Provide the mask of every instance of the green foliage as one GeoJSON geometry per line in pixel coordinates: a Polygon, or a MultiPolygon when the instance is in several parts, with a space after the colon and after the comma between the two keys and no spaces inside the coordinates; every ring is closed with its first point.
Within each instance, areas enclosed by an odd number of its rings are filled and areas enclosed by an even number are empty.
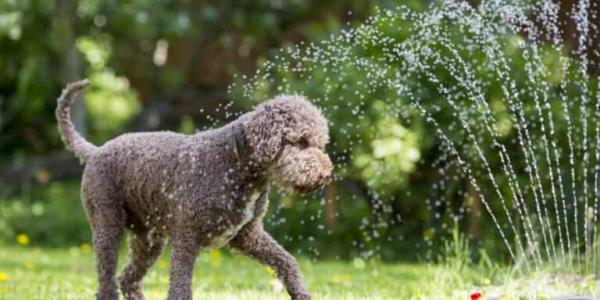
{"type": "Polygon", "coordinates": [[[0,239],[8,243],[15,243],[17,235],[26,234],[33,245],[59,246],[70,245],[78,245],[84,242],[89,242],[91,238],[89,227],[82,209],[79,194],[78,183],[62,183],[58,182],[50,184],[47,188],[39,189],[29,189],[19,196],[0,200],[0,239]]]}
{"type": "MultiPolygon", "coordinates": [[[[583,102],[584,97],[596,98],[596,81],[577,74],[582,68],[565,47],[531,43],[521,33],[507,32],[494,13],[433,4],[426,15],[415,17],[404,7],[381,11],[357,28],[311,44],[282,50],[270,61],[265,62],[253,78],[240,80],[233,90],[235,97],[256,101],[281,93],[300,93],[317,102],[331,121],[332,143],[327,147],[334,157],[340,181],[355,180],[370,188],[363,198],[372,201],[370,223],[380,229],[386,242],[395,238],[395,217],[410,213],[410,221],[427,225],[414,227],[432,247],[443,249],[443,242],[435,244],[432,240],[451,240],[453,223],[459,220],[461,230],[478,228],[477,240],[500,257],[507,257],[497,231],[503,231],[520,246],[523,233],[505,226],[513,221],[519,229],[523,224],[515,216],[520,208],[514,188],[516,181],[523,190],[524,200],[529,210],[527,218],[550,218],[546,230],[557,229],[556,215],[533,206],[540,192],[544,202],[550,198],[550,180],[545,177],[537,184],[534,172],[544,175],[568,165],[568,152],[573,151],[581,157],[581,145],[591,146],[584,138],[582,122],[595,122],[593,101],[583,102]],[[549,145],[543,142],[549,130],[552,126],[553,154],[561,167],[552,166],[555,162],[545,158],[549,145]],[[498,145],[506,147],[515,176],[509,176],[498,145]],[[484,212],[474,210],[475,196],[486,203],[484,212]],[[570,133],[567,116],[571,116],[575,133],[570,133]],[[575,150],[571,149],[566,135],[574,140],[575,150]],[[489,213],[497,217],[499,226],[492,223],[489,213]],[[470,178],[474,178],[479,187],[473,190],[470,178]],[[570,65],[565,74],[560,68],[565,65],[570,65]],[[457,161],[465,162],[469,169],[463,168],[457,161]],[[488,30],[478,35],[479,26],[488,30]],[[542,97],[549,105],[539,104],[542,97]]],[[[574,162],[574,172],[579,179],[585,169],[590,175],[593,168],[574,162]]],[[[543,209],[552,210],[559,205],[548,202],[543,209]]],[[[594,131],[588,126],[584,134],[593,137],[594,131]]],[[[571,181],[566,172],[561,174],[565,183],[571,181]]],[[[580,208],[567,207],[570,216],[580,208]]],[[[567,195],[565,200],[571,203],[576,200],[567,195]]],[[[589,175],[586,184],[591,185],[593,180],[589,175]]],[[[559,239],[555,231],[552,238],[559,239]]],[[[577,191],[570,191],[576,198],[577,191]]]]}
{"type": "Polygon", "coordinates": [[[360,171],[361,180],[365,182],[369,187],[379,190],[398,191],[406,187],[409,175],[414,171],[420,158],[421,140],[421,134],[406,128],[401,123],[391,112],[390,106],[383,101],[377,100],[372,103],[372,112],[366,120],[369,124],[363,127],[368,129],[366,136],[374,137],[368,145],[356,145],[353,162],[355,167],[360,171]]]}
{"type": "Polygon", "coordinates": [[[85,103],[89,114],[88,122],[89,122],[93,131],[95,139],[102,142],[117,134],[130,118],[140,111],[141,106],[137,98],[137,94],[131,89],[129,82],[124,76],[118,76],[114,72],[107,64],[112,52],[108,41],[109,37],[101,37],[97,39],[90,37],[80,37],[77,41],[77,45],[79,49],[85,57],[90,66],[89,78],[92,86],[86,93],[86,99],[85,103]]]}

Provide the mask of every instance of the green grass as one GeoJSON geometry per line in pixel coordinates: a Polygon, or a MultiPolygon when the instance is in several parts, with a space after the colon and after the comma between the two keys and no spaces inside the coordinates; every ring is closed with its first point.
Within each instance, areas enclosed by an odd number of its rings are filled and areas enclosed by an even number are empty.
{"type": "MultiPolygon", "coordinates": [[[[424,264],[388,264],[375,261],[326,261],[312,262],[300,258],[301,267],[308,286],[316,299],[468,299],[471,292],[480,291],[485,295],[495,295],[504,299],[544,299],[552,296],[570,294],[599,295],[598,284],[594,278],[558,276],[540,272],[520,280],[506,268],[486,267],[466,266],[462,263],[449,263],[440,265],[424,264]]],[[[26,246],[0,246],[0,299],[92,299],[96,286],[93,257],[88,244],[81,247],[54,249],[43,249],[26,246]]],[[[214,251],[201,253],[196,264],[193,287],[195,299],[289,299],[279,283],[268,269],[243,257],[226,252],[214,251]]],[[[168,253],[164,253],[146,277],[144,290],[148,299],[165,299],[168,286],[168,253]]],[[[121,256],[121,263],[125,255],[124,251],[121,256]]]]}
{"type": "MultiPolygon", "coordinates": [[[[7,277],[0,284],[0,299],[92,299],[96,285],[93,258],[88,245],[79,248],[63,249],[45,249],[12,246],[0,248],[0,272],[7,277]]],[[[432,269],[424,265],[402,264],[384,264],[359,260],[352,262],[320,262],[314,263],[300,259],[301,267],[308,285],[316,299],[406,299],[419,292],[419,285],[423,283],[424,274],[431,274],[432,269]]],[[[270,270],[244,257],[227,253],[228,252],[201,252],[196,264],[193,287],[194,291],[194,299],[288,299],[279,282],[275,279],[270,270]]],[[[144,289],[148,299],[165,299],[168,286],[168,253],[165,253],[146,276],[144,289]]],[[[122,253],[121,262],[126,254],[122,253]]]]}

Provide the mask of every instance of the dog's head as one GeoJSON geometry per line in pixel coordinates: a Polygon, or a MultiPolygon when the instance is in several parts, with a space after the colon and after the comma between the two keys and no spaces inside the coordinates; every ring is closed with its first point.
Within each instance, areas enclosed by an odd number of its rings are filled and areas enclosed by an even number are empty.
{"type": "Polygon", "coordinates": [[[295,95],[275,98],[258,106],[245,124],[249,137],[249,141],[254,152],[254,156],[259,163],[266,164],[281,186],[287,189],[300,194],[307,194],[328,183],[331,177],[332,163],[324,149],[329,140],[327,121],[323,116],[320,110],[301,96],[295,95]]]}

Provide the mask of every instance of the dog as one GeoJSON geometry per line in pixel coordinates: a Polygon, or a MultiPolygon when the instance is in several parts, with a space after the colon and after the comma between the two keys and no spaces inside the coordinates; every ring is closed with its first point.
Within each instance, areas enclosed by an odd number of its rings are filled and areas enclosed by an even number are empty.
{"type": "Polygon", "coordinates": [[[223,127],[186,135],[168,131],[129,133],[118,136],[101,146],[92,145],[76,131],[70,119],[70,107],[79,92],[89,85],[88,80],[68,84],[57,101],[56,116],[61,137],[66,146],[85,164],[81,187],[82,203],[91,226],[99,285],[96,297],[101,300],[118,299],[118,285],[125,299],[143,299],[142,278],[162,252],[167,238],[172,245],[168,299],[181,300],[192,299],[191,285],[194,263],[199,250],[229,246],[275,270],[293,300],[312,299],[302,280],[297,261],[263,229],[262,220],[267,209],[269,180],[274,177],[280,186],[298,194],[306,194],[326,185],[331,180],[332,162],[324,150],[329,138],[327,121],[319,109],[301,96],[295,95],[280,96],[263,103],[223,127]],[[128,232],[129,252],[127,262],[120,276],[115,278],[120,240],[126,228],[128,232]]]}

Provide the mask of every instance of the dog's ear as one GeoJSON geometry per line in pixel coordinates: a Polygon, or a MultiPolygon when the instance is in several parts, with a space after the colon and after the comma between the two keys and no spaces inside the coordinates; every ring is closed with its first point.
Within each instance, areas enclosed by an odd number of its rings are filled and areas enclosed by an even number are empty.
{"type": "Polygon", "coordinates": [[[246,129],[249,139],[250,144],[254,150],[254,154],[260,162],[269,162],[273,161],[280,150],[282,146],[283,136],[286,126],[287,128],[286,119],[282,114],[282,113],[275,108],[265,105],[266,106],[261,106],[253,113],[245,124],[246,129]]]}

